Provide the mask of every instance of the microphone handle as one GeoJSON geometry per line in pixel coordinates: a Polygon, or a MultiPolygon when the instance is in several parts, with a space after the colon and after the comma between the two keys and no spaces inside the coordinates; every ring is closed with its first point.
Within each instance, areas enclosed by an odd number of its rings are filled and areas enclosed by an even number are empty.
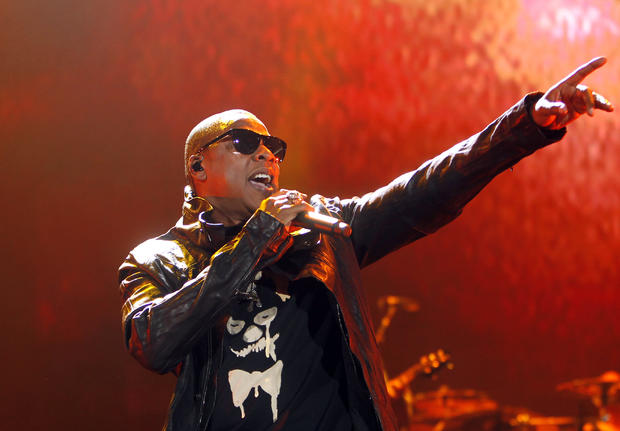
{"type": "Polygon", "coordinates": [[[298,226],[331,234],[341,235],[347,237],[351,235],[352,231],[351,227],[346,223],[336,218],[328,216],[316,212],[306,211],[298,214],[293,223],[298,226]]]}

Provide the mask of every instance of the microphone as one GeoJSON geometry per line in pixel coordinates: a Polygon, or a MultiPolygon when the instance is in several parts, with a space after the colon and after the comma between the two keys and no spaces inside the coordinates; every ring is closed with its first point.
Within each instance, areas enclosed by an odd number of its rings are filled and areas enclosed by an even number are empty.
{"type": "Polygon", "coordinates": [[[301,227],[330,234],[341,235],[348,238],[351,235],[352,231],[351,227],[346,223],[334,217],[328,216],[312,211],[300,212],[293,221],[294,224],[301,227]]]}

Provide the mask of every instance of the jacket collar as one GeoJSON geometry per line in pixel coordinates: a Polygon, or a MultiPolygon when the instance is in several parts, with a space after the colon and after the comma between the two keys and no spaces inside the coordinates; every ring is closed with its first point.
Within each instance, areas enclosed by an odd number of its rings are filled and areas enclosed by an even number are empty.
{"type": "Polygon", "coordinates": [[[198,222],[198,217],[201,212],[206,211],[212,211],[213,208],[209,202],[205,199],[196,195],[188,184],[184,189],[184,201],[182,211],[182,217],[177,224],[181,223],[184,225],[191,225],[198,222]]]}
{"type": "MultiPolygon", "coordinates": [[[[220,223],[206,222],[202,224],[199,220],[199,216],[203,211],[208,213],[214,209],[210,203],[205,199],[196,195],[188,184],[184,189],[184,201],[182,211],[182,216],[177,222],[174,229],[185,237],[191,242],[203,248],[218,248],[224,243],[226,227],[220,223]]],[[[291,233],[292,236],[306,235],[311,232],[307,229],[300,229],[291,233]]],[[[317,235],[317,243],[320,242],[320,236],[317,235]]],[[[207,214],[206,220],[211,219],[207,214]]]]}
{"type": "Polygon", "coordinates": [[[223,225],[209,223],[207,226],[202,226],[198,218],[200,213],[212,211],[214,207],[205,199],[196,195],[190,186],[185,186],[184,193],[184,201],[182,209],[182,216],[174,226],[174,230],[187,238],[190,242],[202,247],[213,246],[213,237],[216,231],[223,230],[223,225]],[[205,227],[209,230],[205,231],[205,227]]]}

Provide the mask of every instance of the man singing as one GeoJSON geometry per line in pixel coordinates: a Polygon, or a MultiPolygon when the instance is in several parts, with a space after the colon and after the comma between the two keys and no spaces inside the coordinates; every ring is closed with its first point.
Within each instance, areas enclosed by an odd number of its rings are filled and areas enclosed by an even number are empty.
{"type": "Polygon", "coordinates": [[[160,373],[174,372],[178,378],[167,419],[165,430],[326,430],[398,430],[386,392],[380,355],[376,346],[368,308],[360,287],[360,268],[409,243],[431,233],[457,217],[465,206],[491,179],[533,152],[562,138],[566,125],[586,112],[592,116],[595,109],[612,112],[613,107],[605,98],[579,83],[606,60],[598,57],[578,69],[543,94],[530,94],[480,132],[372,193],[349,199],[314,197],[279,187],[280,165],[288,148],[282,140],[270,135],[263,122],[247,111],[231,110],[206,118],[191,131],[185,145],[186,186],[182,217],[167,233],[136,246],[120,267],[123,330],[128,351],[145,367],[160,373]],[[317,229],[300,228],[295,218],[305,212],[317,212],[347,222],[353,230],[350,236],[324,233],[317,229]]]}

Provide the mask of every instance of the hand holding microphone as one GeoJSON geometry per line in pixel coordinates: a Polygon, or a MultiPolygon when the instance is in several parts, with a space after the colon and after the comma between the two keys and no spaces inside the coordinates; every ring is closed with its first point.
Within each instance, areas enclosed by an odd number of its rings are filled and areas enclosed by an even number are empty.
{"type": "Polygon", "coordinates": [[[291,224],[301,227],[326,233],[346,236],[350,236],[351,232],[351,227],[347,224],[336,218],[328,216],[315,212],[313,207],[303,200],[308,196],[295,190],[281,189],[262,202],[259,208],[280,220],[284,224],[291,224]]]}

